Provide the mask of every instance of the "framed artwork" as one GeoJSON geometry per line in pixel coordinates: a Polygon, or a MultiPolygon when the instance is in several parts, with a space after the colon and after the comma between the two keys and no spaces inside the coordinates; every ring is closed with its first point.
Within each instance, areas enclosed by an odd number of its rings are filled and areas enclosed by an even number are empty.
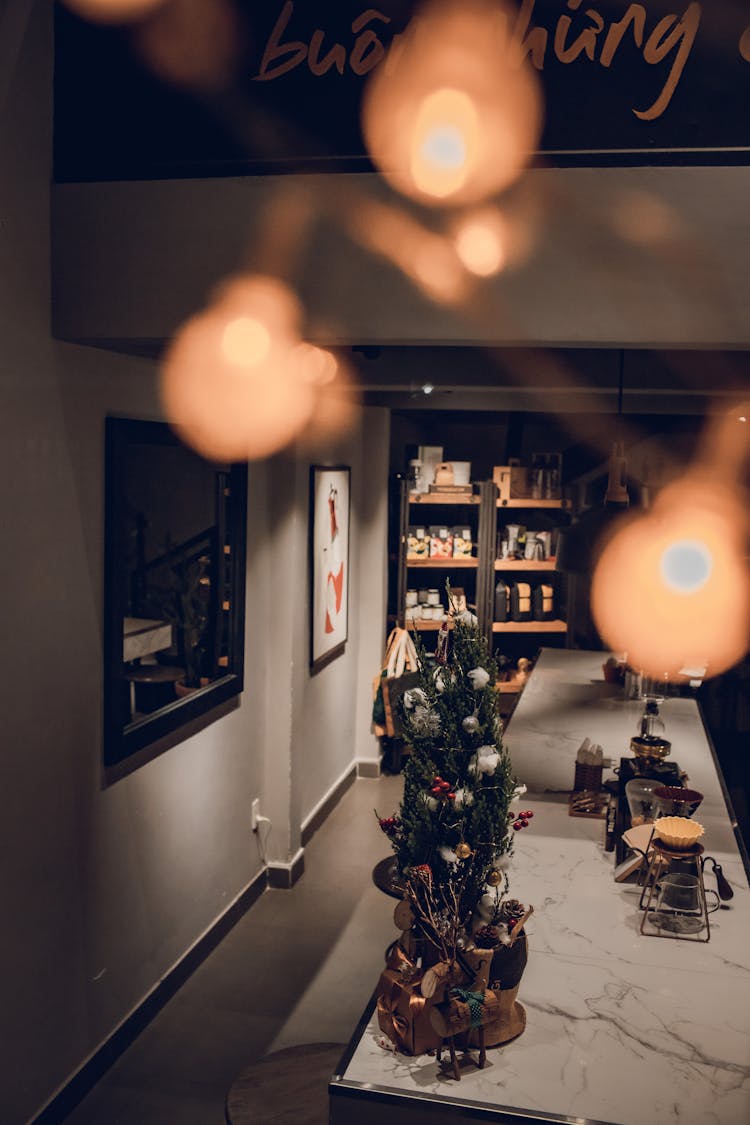
{"type": "Polygon", "coordinates": [[[313,465],[310,472],[310,565],[311,636],[310,665],[311,674],[318,671],[344,651],[348,633],[349,539],[350,509],[350,468],[343,466],[326,467],[313,465]]]}

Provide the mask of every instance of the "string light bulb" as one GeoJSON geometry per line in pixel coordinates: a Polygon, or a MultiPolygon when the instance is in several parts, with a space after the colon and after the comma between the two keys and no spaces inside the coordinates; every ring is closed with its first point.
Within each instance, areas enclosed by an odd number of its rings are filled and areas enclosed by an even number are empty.
{"type": "Polygon", "coordinates": [[[538,142],[542,120],[542,101],[537,77],[513,38],[514,11],[498,0],[467,0],[459,5],[446,0],[433,0],[414,17],[407,29],[392,46],[387,61],[374,70],[366,88],[362,116],[363,133],[371,157],[386,178],[399,191],[429,205],[463,205],[484,200],[508,187],[520,174],[538,142]]]}
{"type": "Polygon", "coordinates": [[[599,558],[592,580],[591,605],[594,620],[605,643],[615,651],[627,650],[630,663],[648,675],[662,680],[678,680],[683,666],[706,666],[711,677],[725,671],[744,655],[750,642],[750,585],[743,557],[747,531],[745,508],[737,492],[718,481],[690,474],[664,488],[649,512],[625,518],[616,525],[599,558]]]}
{"type": "Polygon", "coordinates": [[[229,460],[257,459],[279,451],[300,434],[316,406],[317,386],[299,359],[301,310],[295,296],[280,280],[259,276],[236,277],[224,284],[212,304],[181,327],[166,354],[161,373],[162,402],[168,418],[185,442],[207,458],[229,460]]]}

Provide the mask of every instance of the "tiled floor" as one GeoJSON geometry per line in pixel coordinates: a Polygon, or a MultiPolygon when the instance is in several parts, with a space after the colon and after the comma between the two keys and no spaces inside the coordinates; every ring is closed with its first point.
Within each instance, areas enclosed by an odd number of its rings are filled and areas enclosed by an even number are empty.
{"type": "Polygon", "coordinates": [[[402,792],[401,776],[356,781],[305,850],[306,873],[291,891],[267,891],[66,1121],[74,1125],[222,1125],[226,1093],[241,1071],[264,1054],[292,1045],[313,1042],[347,1042],[377,982],[387,945],[398,935],[392,920],[393,902],[374,886],[370,875],[375,864],[390,852],[372,811],[376,807],[385,814],[396,808],[402,792]]]}

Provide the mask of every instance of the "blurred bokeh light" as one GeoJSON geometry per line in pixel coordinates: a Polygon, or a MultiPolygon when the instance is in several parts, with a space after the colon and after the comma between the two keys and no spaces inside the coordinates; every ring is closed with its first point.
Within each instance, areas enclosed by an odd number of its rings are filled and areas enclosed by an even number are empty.
{"type": "Polygon", "coordinates": [[[677,680],[683,667],[706,666],[709,677],[721,673],[741,659],[750,643],[750,582],[744,556],[747,549],[747,508],[739,491],[714,478],[705,469],[695,470],[664,488],[650,511],[623,519],[616,526],[597,563],[592,582],[591,606],[594,619],[604,642],[614,650],[625,650],[632,666],[655,678],[677,680]]]}
{"type": "Polygon", "coordinates": [[[388,181],[402,193],[430,205],[461,205],[482,201],[506,188],[518,177],[537,145],[542,123],[542,100],[537,77],[512,38],[512,11],[501,4],[475,0],[455,4],[447,0],[435,0],[418,11],[406,31],[392,47],[387,62],[375,70],[367,86],[363,106],[363,132],[370,155],[388,181]]]}
{"type": "Polygon", "coordinates": [[[456,251],[465,268],[478,277],[490,277],[502,270],[507,260],[506,244],[507,240],[506,226],[500,213],[496,208],[487,208],[482,211],[463,215],[454,228],[453,237],[456,251]]]}
{"type": "Polygon", "coordinates": [[[242,45],[237,11],[230,0],[159,0],[158,4],[133,31],[133,43],[141,58],[158,77],[171,85],[208,93],[228,87],[233,79],[242,45]]]}
{"type": "Polygon", "coordinates": [[[177,333],[162,364],[162,400],[167,417],[183,439],[205,457],[226,460],[256,459],[276,452],[298,437],[315,410],[317,388],[294,353],[301,343],[299,335],[300,308],[294,295],[279,279],[251,275],[227,281],[209,308],[191,318],[177,333]]]}
{"type": "Polygon", "coordinates": [[[138,21],[161,5],[165,0],[64,0],[65,6],[82,18],[95,23],[108,24],[125,24],[138,21]]]}

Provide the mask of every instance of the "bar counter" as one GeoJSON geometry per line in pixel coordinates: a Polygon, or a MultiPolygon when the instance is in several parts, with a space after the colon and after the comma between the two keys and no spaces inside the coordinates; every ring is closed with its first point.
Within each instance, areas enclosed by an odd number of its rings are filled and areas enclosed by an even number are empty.
{"type": "MultiPolygon", "coordinates": [[[[716,857],[734,890],[734,898],[710,915],[710,943],[641,936],[638,886],[614,883],[614,856],[604,850],[604,821],[569,817],[567,795],[573,784],[575,753],[585,737],[603,746],[605,758],[627,756],[644,705],[622,699],[622,689],[603,682],[601,652],[543,649],[505,734],[515,772],[529,790],[522,803],[536,812],[529,828],[518,834],[511,872],[511,895],[535,906],[527,930],[530,956],[518,996],[527,1013],[527,1029],[517,1040],[489,1052],[486,1069],[465,1068],[459,1082],[439,1074],[434,1056],[408,1057],[382,1049],[371,1008],[364,1016],[330,1085],[332,1125],[487,1121],[524,1122],[599,1122],[636,1125],[747,1125],[750,1120],[750,887],[717,768],[695,700],[668,697],[661,710],[674,761],[689,775],[689,785],[705,795],[695,818],[704,825],[706,854],[716,857]]],[[[706,867],[706,887],[717,885],[706,867]]]]}

